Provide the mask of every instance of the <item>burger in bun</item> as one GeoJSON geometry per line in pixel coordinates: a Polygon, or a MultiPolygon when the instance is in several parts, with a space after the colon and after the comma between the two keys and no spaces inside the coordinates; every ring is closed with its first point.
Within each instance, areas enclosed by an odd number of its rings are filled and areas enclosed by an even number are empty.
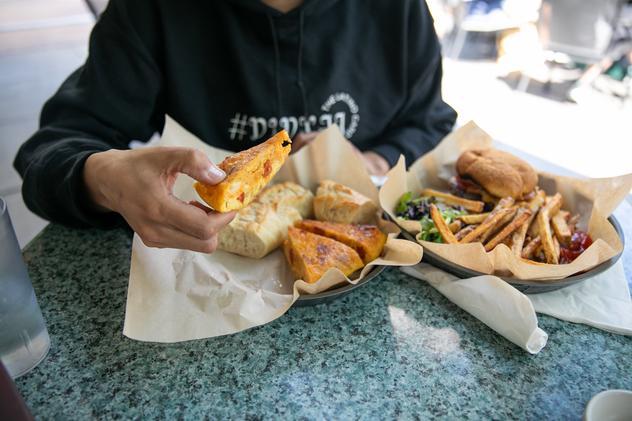
{"type": "Polygon", "coordinates": [[[456,163],[456,169],[459,176],[467,185],[467,181],[473,181],[490,194],[498,198],[509,197],[516,199],[521,199],[533,192],[538,182],[537,172],[526,162],[512,154],[494,149],[472,149],[461,154],[456,163]]]}

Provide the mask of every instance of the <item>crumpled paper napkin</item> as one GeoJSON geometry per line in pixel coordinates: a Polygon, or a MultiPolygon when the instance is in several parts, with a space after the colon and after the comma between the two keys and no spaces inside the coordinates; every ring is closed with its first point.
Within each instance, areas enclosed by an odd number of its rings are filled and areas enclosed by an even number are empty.
{"type": "Polygon", "coordinates": [[[427,282],[454,303],[478,319],[508,340],[534,355],[542,350],[547,342],[548,334],[538,327],[536,312],[549,315],[563,320],[590,325],[617,334],[632,335],[632,301],[624,273],[622,263],[619,262],[610,269],[594,277],[577,284],[555,291],[539,294],[525,295],[496,276],[487,275],[466,279],[462,279],[423,262],[415,266],[400,268],[404,273],[427,282]]]}

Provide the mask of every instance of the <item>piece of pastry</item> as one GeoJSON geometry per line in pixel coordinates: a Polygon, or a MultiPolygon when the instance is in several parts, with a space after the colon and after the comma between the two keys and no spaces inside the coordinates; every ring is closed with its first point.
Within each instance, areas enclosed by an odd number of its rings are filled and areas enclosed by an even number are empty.
{"type": "Polygon", "coordinates": [[[331,268],[338,268],[346,277],[363,267],[363,263],[356,251],[342,243],[332,239],[311,233],[291,226],[288,230],[288,236],[283,245],[285,256],[295,276],[309,283],[315,283],[331,268]]]}
{"type": "Polygon", "coordinates": [[[344,224],[310,220],[304,220],[295,223],[295,227],[339,241],[352,248],[356,251],[365,264],[377,259],[381,254],[387,237],[376,225],[366,225],[344,224]]]}
{"type": "Polygon", "coordinates": [[[222,250],[252,258],[262,258],[281,245],[287,235],[288,228],[301,219],[300,213],[293,207],[262,203],[255,201],[245,208],[240,210],[230,224],[223,228],[218,235],[219,239],[218,248],[222,250]]]}
{"type": "Polygon", "coordinates": [[[323,180],[318,187],[316,195],[314,199],[314,208],[316,219],[325,221],[355,224],[369,224],[374,222],[378,208],[370,199],[346,186],[329,180],[323,180]]]}
{"type": "Polygon", "coordinates": [[[279,170],[285,161],[291,150],[291,141],[286,131],[282,130],[265,142],[226,158],[218,165],[226,174],[226,178],[217,185],[209,185],[198,182],[194,184],[195,189],[203,200],[217,212],[226,212],[240,209],[248,205],[279,170]]]}
{"type": "Polygon", "coordinates": [[[313,202],[314,196],[312,192],[305,188],[293,182],[285,182],[273,185],[265,189],[256,199],[260,203],[277,204],[281,206],[289,206],[297,209],[303,218],[310,218],[313,214],[313,202]]]}

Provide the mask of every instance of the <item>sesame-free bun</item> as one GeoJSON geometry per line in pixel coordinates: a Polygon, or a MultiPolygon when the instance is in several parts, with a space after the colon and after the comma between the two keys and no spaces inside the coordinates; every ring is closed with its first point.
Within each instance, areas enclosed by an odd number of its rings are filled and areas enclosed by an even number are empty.
{"type": "Polygon", "coordinates": [[[458,174],[463,177],[469,177],[475,181],[488,192],[497,197],[505,197],[509,196],[518,199],[534,190],[538,181],[537,173],[527,162],[509,153],[493,149],[474,149],[463,152],[455,164],[458,174]]]}

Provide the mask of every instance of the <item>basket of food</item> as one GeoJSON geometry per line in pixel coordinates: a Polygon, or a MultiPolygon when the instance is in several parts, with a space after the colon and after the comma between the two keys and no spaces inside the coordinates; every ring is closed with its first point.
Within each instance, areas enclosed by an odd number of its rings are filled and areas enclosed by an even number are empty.
{"type": "Polygon", "coordinates": [[[341,296],[377,277],[384,267],[414,265],[422,259],[422,246],[398,238],[400,231],[397,225],[385,219],[378,203],[378,192],[363,165],[337,127],[333,126],[320,134],[312,143],[290,156],[291,141],[284,132],[251,149],[235,154],[206,145],[168,118],[159,145],[193,147],[203,150],[228,175],[223,182],[213,186],[196,183],[185,175],[179,176],[174,185],[174,194],[183,201],[199,201],[220,212],[236,211],[235,218],[218,234],[218,250],[211,254],[182,250],[149,248],[134,236],[124,334],[134,339],[163,342],[171,342],[229,334],[269,322],[282,315],[293,305],[318,304],[341,296]]]}
{"type": "Polygon", "coordinates": [[[380,202],[384,210],[403,230],[403,236],[424,246],[424,260],[461,277],[495,274],[527,293],[548,291],[572,284],[604,270],[616,262],[622,253],[624,241],[622,230],[611,213],[632,187],[632,176],[594,180],[570,178],[538,172],[522,159],[491,147],[491,138],[473,123],[469,123],[450,135],[434,150],[406,169],[402,159],[391,171],[380,193],[380,202]]]}

